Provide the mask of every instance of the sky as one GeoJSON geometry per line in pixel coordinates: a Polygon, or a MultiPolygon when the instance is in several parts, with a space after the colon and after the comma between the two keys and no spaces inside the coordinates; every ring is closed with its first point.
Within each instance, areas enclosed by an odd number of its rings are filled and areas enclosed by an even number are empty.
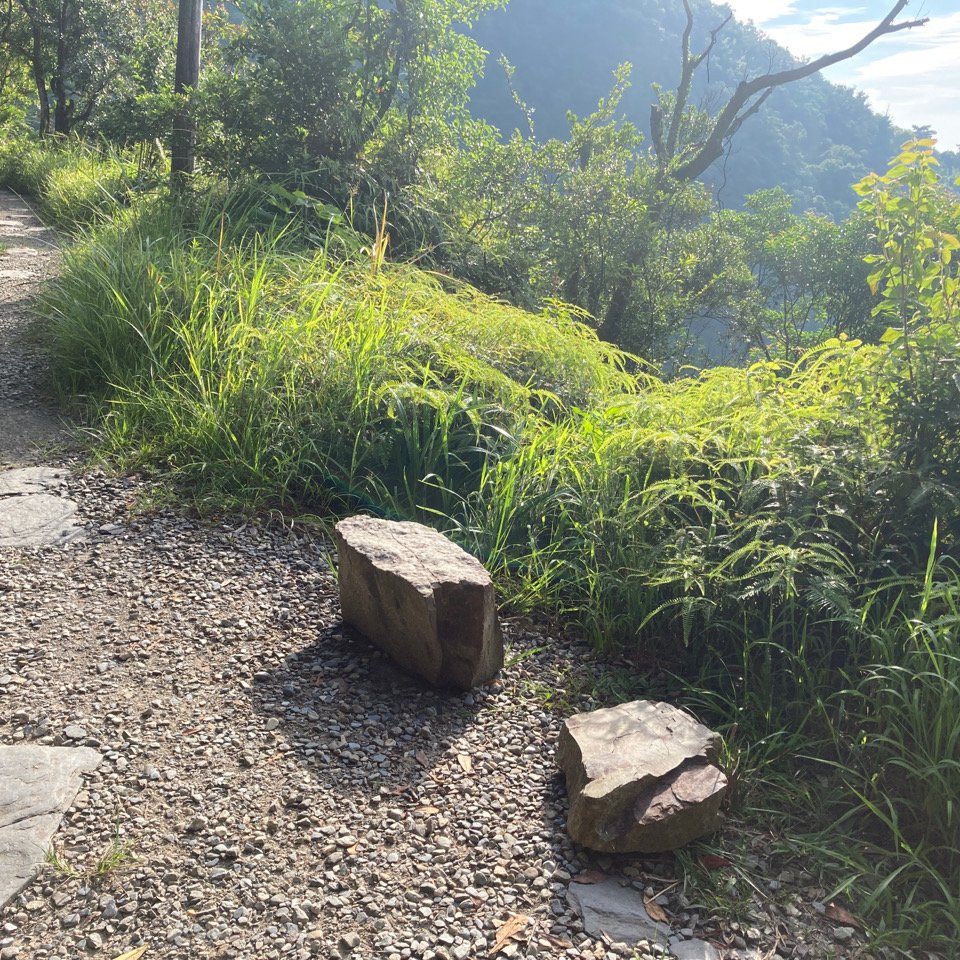
{"type": "MultiPolygon", "coordinates": [[[[960,143],[960,0],[911,0],[898,21],[930,17],[927,25],[881,38],[856,57],[836,65],[823,72],[826,79],[862,90],[876,110],[889,115],[898,126],[928,125],[936,129],[942,149],[955,149],[960,143]]],[[[852,45],[875,26],[890,10],[896,0],[837,0],[830,6],[819,0],[725,0],[739,19],[750,21],[798,57],[811,58],[852,45]]]]}

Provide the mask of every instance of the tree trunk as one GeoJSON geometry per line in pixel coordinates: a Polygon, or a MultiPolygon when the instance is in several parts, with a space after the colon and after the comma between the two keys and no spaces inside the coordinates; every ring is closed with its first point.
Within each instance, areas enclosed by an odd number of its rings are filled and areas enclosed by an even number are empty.
{"type": "Polygon", "coordinates": [[[196,127],[191,99],[199,80],[200,66],[202,22],[202,0],[180,0],[179,6],[177,54],[175,84],[175,93],[185,98],[174,120],[172,143],[171,178],[173,187],[180,186],[195,170],[196,127]]]}
{"type": "Polygon", "coordinates": [[[600,339],[618,345],[623,346],[623,329],[626,316],[635,281],[635,276],[632,269],[623,276],[614,289],[603,320],[599,327],[597,332],[600,339]]]}
{"type": "Polygon", "coordinates": [[[37,91],[39,107],[39,133],[41,137],[48,135],[50,131],[50,108],[42,54],[42,34],[40,26],[36,21],[31,21],[32,41],[31,66],[37,91]]]}
{"type": "Polygon", "coordinates": [[[57,24],[57,47],[55,71],[51,85],[55,101],[54,112],[54,134],[66,136],[71,132],[72,108],[72,102],[67,92],[66,77],[68,53],[66,40],[69,16],[66,3],[61,2],[59,6],[57,24]]]}

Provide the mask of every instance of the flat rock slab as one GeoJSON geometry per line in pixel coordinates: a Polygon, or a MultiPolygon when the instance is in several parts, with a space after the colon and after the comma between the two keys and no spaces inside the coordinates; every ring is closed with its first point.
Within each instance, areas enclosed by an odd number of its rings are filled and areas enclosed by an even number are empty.
{"type": "Polygon", "coordinates": [[[371,640],[403,668],[438,686],[450,686],[468,690],[491,679],[502,668],[504,651],[491,578],[480,562],[440,533],[421,524],[357,516],[338,523],[335,530],[339,561],[339,585],[343,619],[371,640]]]}
{"type": "Polygon", "coordinates": [[[35,746],[0,746],[0,909],[6,906],[35,875],[46,854],[53,836],[65,812],[71,805],[82,784],[82,774],[96,769],[101,759],[99,752],[86,747],[70,748],[35,746]]]}
{"type": "Polygon", "coordinates": [[[44,492],[25,496],[11,496],[0,498],[0,547],[20,548],[53,545],[64,545],[83,536],[83,529],[73,519],[77,509],[76,503],[44,492]]]}
{"type": "Polygon", "coordinates": [[[642,894],[634,888],[622,886],[612,879],[600,884],[583,884],[571,883],[568,889],[568,900],[572,907],[583,920],[585,931],[594,936],[605,934],[613,941],[632,945],[644,940],[666,945],[672,932],[670,925],[653,920],[647,912],[642,894]]]}
{"type": "Polygon", "coordinates": [[[65,470],[47,467],[24,467],[10,470],[0,473],[0,497],[28,495],[49,492],[60,488],[65,484],[68,475],[65,470]]]}
{"type": "Polygon", "coordinates": [[[597,851],[620,853],[638,852],[651,853],[675,849],[718,828],[720,805],[728,784],[724,775],[714,764],[721,744],[720,736],[670,704],[648,701],[636,701],[611,708],[578,714],[567,719],[561,729],[558,746],[558,762],[566,777],[570,804],[567,825],[572,840],[597,851]]]}
{"type": "Polygon", "coordinates": [[[677,960],[720,960],[720,954],[716,947],[705,941],[698,939],[691,939],[672,945],[670,949],[673,956],[677,960]]]}

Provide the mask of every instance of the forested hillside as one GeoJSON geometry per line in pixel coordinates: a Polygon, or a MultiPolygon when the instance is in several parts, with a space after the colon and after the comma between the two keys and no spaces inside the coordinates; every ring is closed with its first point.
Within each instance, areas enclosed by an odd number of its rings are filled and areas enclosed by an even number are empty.
{"type": "MultiPolygon", "coordinates": [[[[680,74],[680,39],[685,19],[681,4],[672,0],[513,0],[504,8],[490,12],[479,22],[474,35],[492,55],[471,99],[473,110],[506,131],[527,123],[514,101],[505,73],[496,60],[504,55],[515,68],[513,91],[533,110],[537,135],[562,137],[567,133],[567,110],[587,115],[611,86],[614,67],[627,61],[633,65],[632,84],[622,103],[628,118],[647,131],[653,82],[673,90],[680,74]]],[[[856,204],[850,184],[869,171],[882,169],[906,135],[872,110],[861,94],[828,82],[818,75],[775,91],[761,111],[743,126],[725,163],[718,163],[710,175],[724,206],[739,206],[748,193],[779,185],[794,197],[798,210],[811,209],[841,218],[856,204]]],[[[794,62],[788,52],[750,26],[731,20],[720,34],[714,50],[698,77],[693,99],[716,103],[743,77],[794,62]]],[[[722,23],[730,9],[703,0],[691,4],[697,20],[693,48],[703,47],[710,31],[722,23]]]]}

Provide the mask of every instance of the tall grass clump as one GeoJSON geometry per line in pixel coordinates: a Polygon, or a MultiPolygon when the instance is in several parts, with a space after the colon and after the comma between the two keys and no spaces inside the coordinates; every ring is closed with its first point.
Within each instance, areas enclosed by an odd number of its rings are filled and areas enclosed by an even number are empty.
{"type": "Polygon", "coordinates": [[[107,433],[124,447],[132,439],[214,494],[289,507],[299,504],[328,511],[333,503],[379,503],[386,512],[429,513],[434,499],[450,500],[443,487],[474,486],[489,449],[508,446],[525,412],[588,402],[617,384],[630,385],[620,356],[559,307],[537,318],[405,267],[373,268],[368,260],[334,261],[328,253],[298,249],[285,234],[248,233],[224,216],[201,216],[158,199],[129,212],[70,251],[61,281],[44,299],[58,380],[67,392],[83,394],[107,403],[107,433]]]}
{"type": "Polygon", "coordinates": [[[847,883],[861,888],[865,910],[878,913],[886,927],[895,929],[910,925],[923,941],[955,946],[960,938],[960,568],[952,558],[937,559],[937,539],[935,531],[925,576],[918,590],[915,585],[882,608],[869,611],[864,633],[869,646],[869,662],[852,679],[851,687],[837,698],[858,724],[847,727],[847,739],[839,744],[838,765],[849,788],[839,806],[838,826],[858,836],[860,856],[847,858],[847,883]]]}
{"type": "Polygon", "coordinates": [[[109,219],[130,194],[136,174],[136,166],[111,150],[101,150],[77,140],[67,139],[44,144],[29,135],[10,131],[0,143],[0,185],[36,199],[41,214],[47,222],[71,230],[109,219]]]}

